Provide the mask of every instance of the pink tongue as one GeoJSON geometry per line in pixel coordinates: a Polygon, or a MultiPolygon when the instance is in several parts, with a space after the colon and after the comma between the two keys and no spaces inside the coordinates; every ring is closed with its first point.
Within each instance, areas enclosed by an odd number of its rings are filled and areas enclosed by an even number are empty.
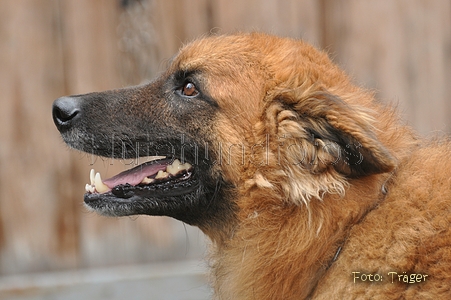
{"type": "Polygon", "coordinates": [[[103,183],[111,189],[118,185],[125,184],[129,184],[135,186],[141,183],[144,178],[150,176],[157,174],[159,170],[165,170],[168,164],[172,162],[170,159],[166,159],[156,162],[151,162],[142,164],[137,166],[133,168],[120,173],[111,178],[104,180],[103,183]]]}

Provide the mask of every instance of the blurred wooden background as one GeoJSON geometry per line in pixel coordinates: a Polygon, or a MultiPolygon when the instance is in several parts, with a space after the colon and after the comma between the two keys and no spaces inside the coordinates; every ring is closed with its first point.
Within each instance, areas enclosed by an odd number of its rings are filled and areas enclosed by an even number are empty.
{"type": "Polygon", "coordinates": [[[376,90],[381,101],[396,103],[408,122],[425,134],[432,131],[449,133],[451,129],[451,2],[447,0],[385,0],[381,1],[333,0],[128,0],[0,0],[0,275],[160,261],[177,260],[202,257],[204,253],[204,236],[194,228],[166,218],[141,217],[109,219],[87,212],[81,203],[91,164],[106,177],[126,168],[125,162],[103,161],[66,149],[51,119],[51,104],[58,96],[104,90],[139,83],[158,74],[183,43],[208,33],[225,33],[237,30],[259,30],[281,35],[302,38],[329,51],[334,60],[365,86],[376,90]]]}

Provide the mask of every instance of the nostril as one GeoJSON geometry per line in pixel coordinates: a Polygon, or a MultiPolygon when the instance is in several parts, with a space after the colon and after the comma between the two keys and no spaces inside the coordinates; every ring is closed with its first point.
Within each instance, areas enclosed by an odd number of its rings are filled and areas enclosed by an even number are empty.
{"type": "Polygon", "coordinates": [[[78,110],[66,111],[63,110],[57,107],[55,108],[53,113],[55,117],[58,121],[65,122],[69,121],[75,117],[78,113],[79,112],[78,110]]]}
{"type": "Polygon", "coordinates": [[[79,104],[79,99],[70,97],[63,97],[58,99],[53,103],[52,114],[54,122],[58,129],[61,130],[70,128],[81,112],[79,104]]]}

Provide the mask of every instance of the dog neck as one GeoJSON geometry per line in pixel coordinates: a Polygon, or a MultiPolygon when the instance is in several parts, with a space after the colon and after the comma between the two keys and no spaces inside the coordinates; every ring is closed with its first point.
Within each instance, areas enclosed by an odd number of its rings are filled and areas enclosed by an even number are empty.
{"type": "Polygon", "coordinates": [[[349,236],[349,233],[355,225],[361,223],[368,214],[370,212],[377,208],[380,204],[380,203],[384,201],[388,193],[388,190],[387,185],[390,180],[395,172],[396,171],[392,171],[382,185],[380,190],[381,194],[380,201],[376,202],[376,204],[366,213],[365,213],[357,223],[352,225],[348,233],[343,241],[338,248],[333,258],[330,262],[327,268],[327,270],[331,267],[333,263],[337,260],[341,251],[346,243],[347,240],[349,236]]]}
{"type": "Polygon", "coordinates": [[[239,203],[238,222],[239,226],[227,242],[217,246],[213,259],[213,274],[217,281],[213,284],[217,292],[226,298],[234,299],[267,298],[302,299],[311,294],[317,283],[338,257],[341,249],[345,249],[345,242],[353,226],[359,223],[384,200],[387,193],[387,185],[392,175],[374,175],[367,179],[355,180],[346,192],[346,198],[327,194],[323,201],[312,201],[308,208],[294,205],[280,199],[268,199],[268,192],[263,188],[255,188],[247,192],[242,203],[239,203]]]}

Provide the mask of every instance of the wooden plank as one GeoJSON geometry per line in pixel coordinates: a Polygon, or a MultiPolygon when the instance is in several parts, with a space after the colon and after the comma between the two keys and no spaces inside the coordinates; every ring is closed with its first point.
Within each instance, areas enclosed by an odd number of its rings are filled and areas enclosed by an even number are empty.
{"type": "Polygon", "coordinates": [[[356,81],[363,82],[367,87],[375,89],[381,99],[399,104],[400,111],[404,113],[409,122],[423,133],[436,130],[451,131],[449,98],[450,94],[449,83],[451,76],[451,57],[450,53],[451,35],[451,2],[438,0],[424,1],[420,0],[372,1],[344,0],[346,1],[325,1],[324,27],[325,31],[325,45],[341,65],[356,77],[356,81]]]}
{"type": "Polygon", "coordinates": [[[212,6],[213,24],[217,28],[217,32],[224,33],[238,31],[263,31],[279,35],[302,38],[316,45],[320,45],[321,34],[320,19],[320,10],[319,1],[311,0],[290,0],[284,1],[270,0],[266,1],[252,0],[245,1],[235,0],[216,0],[212,6]]]}
{"type": "Polygon", "coordinates": [[[66,0],[61,3],[62,30],[63,48],[65,59],[65,75],[67,78],[69,94],[78,93],[86,93],[98,90],[104,90],[120,87],[119,64],[119,54],[117,41],[116,28],[118,21],[118,7],[109,0],[100,0],[96,1],[84,0],[66,0]]]}
{"type": "Polygon", "coordinates": [[[56,16],[56,8],[53,2],[42,0],[32,2],[26,1],[2,1],[1,6],[0,57],[1,61],[0,78],[1,100],[2,106],[0,122],[1,133],[0,168],[0,212],[4,233],[4,242],[1,253],[1,263],[0,270],[2,274],[44,269],[51,265],[53,260],[49,255],[49,250],[55,248],[54,231],[54,204],[55,204],[53,175],[55,166],[61,165],[63,160],[69,156],[64,153],[57,157],[54,152],[53,146],[59,143],[57,135],[50,134],[54,129],[50,116],[51,100],[63,92],[61,60],[61,53],[56,41],[55,33],[52,29],[56,16]]]}

